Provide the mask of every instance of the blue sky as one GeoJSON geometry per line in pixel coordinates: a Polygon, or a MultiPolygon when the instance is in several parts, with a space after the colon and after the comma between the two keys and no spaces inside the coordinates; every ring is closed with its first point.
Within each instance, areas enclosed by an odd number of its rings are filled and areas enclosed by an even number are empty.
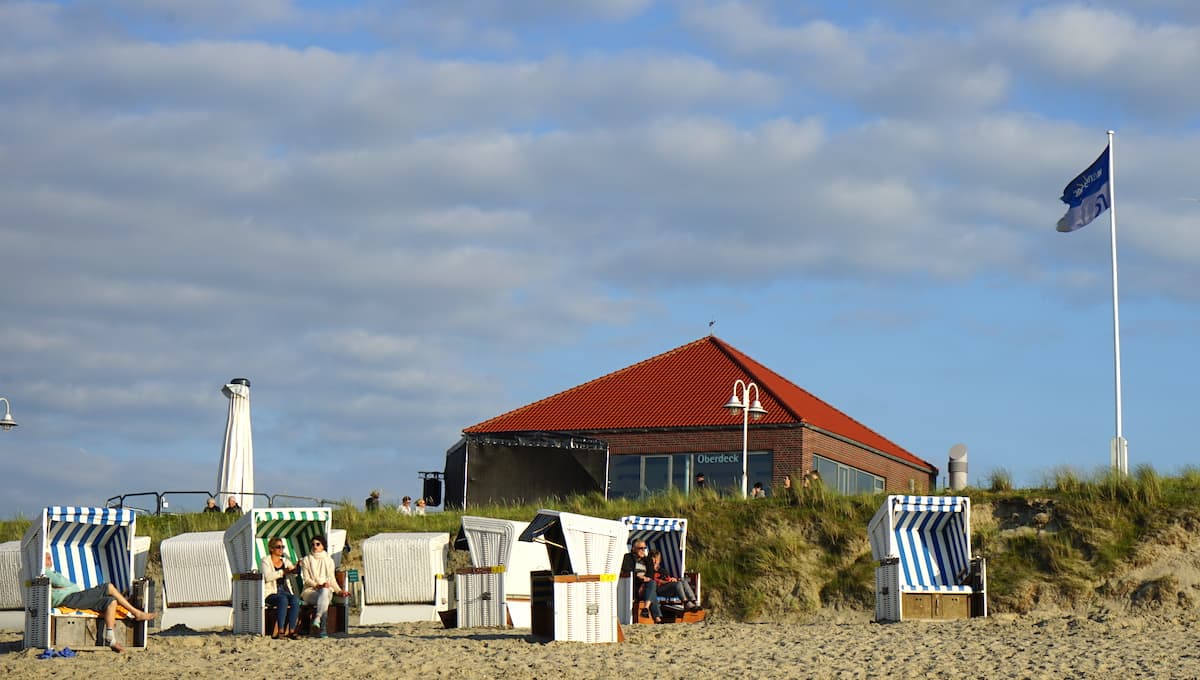
{"type": "Polygon", "coordinates": [[[1114,428],[1111,282],[1107,215],[1072,235],[1055,233],[1062,187],[1097,157],[1114,128],[1119,239],[1125,426],[1131,461],[1171,473],[1198,462],[1189,431],[1200,359],[1200,201],[1200,90],[1181,86],[1200,72],[1200,5],[1182,0],[1074,3],[937,0],[878,2],[683,2],[654,0],[347,2],[110,0],[0,3],[0,281],[5,289],[0,335],[0,390],[21,426],[0,436],[7,471],[0,515],[29,514],[48,504],[97,503],[122,491],[213,488],[228,405],[219,388],[234,376],[251,378],[257,476],[263,491],[359,500],[377,486],[389,501],[418,491],[417,470],[437,470],[464,427],[699,338],[715,320],[715,334],[943,470],[952,444],[968,445],[972,483],[1001,468],[1027,486],[1066,466],[1086,475],[1106,466],[1114,428]]]}

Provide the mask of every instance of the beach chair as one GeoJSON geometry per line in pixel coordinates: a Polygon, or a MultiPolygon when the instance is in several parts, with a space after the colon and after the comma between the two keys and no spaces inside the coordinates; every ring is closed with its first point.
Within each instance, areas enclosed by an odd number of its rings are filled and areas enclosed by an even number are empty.
{"type": "MultiPolygon", "coordinates": [[[[310,552],[310,540],[317,535],[326,536],[327,548],[336,565],[340,564],[342,547],[345,543],[345,530],[331,530],[332,509],[323,508],[306,508],[252,509],[248,511],[224,532],[223,539],[232,576],[233,632],[237,634],[267,635],[272,632],[275,620],[274,610],[266,608],[262,575],[258,571],[261,560],[268,552],[268,543],[273,537],[283,540],[287,557],[295,563],[310,552]]],[[[335,595],[328,611],[326,630],[330,633],[342,633],[348,630],[348,604],[345,597],[335,595]]],[[[314,607],[302,605],[298,630],[309,631],[314,607]]],[[[302,588],[297,575],[293,590],[299,595],[302,588]]]]}
{"type": "Polygon", "coordinates": [[[181,624],[193,630],[216,629],[228,629],[232,624],[233,617],[232,594],[232,573],[224,542],[224,532],[220,531],[183,533],[163,540],[160,545],[163,605],[159,624],[164,629],[181,624]]]}
{"type": "Polygon", "coordinates": [[[876,571],[876,621],[899,621],[908,619],[945,620],[987,615],[986,584],[986,564],[983,558],[973,558],[971,548],[970,499],[966,497],[893,495],[888,497],[869,523],[868,531],[873,557],[879,562],[876,571]]]}
{"type": "Polygon", "coordinates": [[[21,584],[21,541],[10,541],[0,544],[0,630],[19,631],[23,630],[25,615],[21,584]]]}
{"type": "MultiPolygon", "coordinates": [[[[659,551],[662,555],[662,569],[667,575],[688,581],[699,600],[701,596],[701,582],[700,573],[686,571],[686,554],[687,520],[683,518],[668,518],[633,516],[625,516],[619,520],[629,528],[628,547],[638,540],[644,541],[649,549],[659,551]]],[[[635,612],[639,599],[633,583],[632,574],[622,572],[618,586],[618,602],[631,602],[631,607],[623,607],[618,611],[621,624],[629,624],[637,620],[635,612]]],[[[660,598],[664,622],[685,622],[692,623],[704,620],[705,611],[684,611],[683,603],[671,598],[660,598]]]]}
{"type": "Polygon", "coordinates": [[[451,608],[450,580],[448,582],[450,540],[448,532],[407,532],[403,533],[381,533],[362,541],[363,577],[363,599],[359,621],[361,625],[401,622],[436,621],[451,608]]]}
{"type": "Polygon", "coordinates": [[[455,543],[455,549],[468,550],[473,567],[455,571],[455,595],[457,627],[502,627],[508,625],[520,628],[530,628],[530,573],[549,570],[550,565],[546,550],[542,546],[517,540],[528,526],[528,522],[470,516],[462,516],[460,532],[455,543]]]}
{"type": "MultiPolygon", "coordinates": [[[[68,646],[76,650],[107,648],[103,640],[103,623],[96,612],[51,608],[50,579],[44,575],[44,554],[50,552],[54,569],[85,589],[108,582],[127,595],[131,605],[150,613],[155,605],[152,581],[136,578],[134,552],[137,517],[132,509],[62,506],[47,507],[34,519],[21,542],[21,568],[25,610],[24,648],[46,648],[68,646]]],[[[147,641],[147,623],[119,618],[114,629],[115,638],[126,647],[145,648],[147,641]]]]}
{"type": "Polygon", "coordinates": [[[629,531],[623,522],[542,509],[521,534],[520,540],[545,545],[551,570],[531,572],[531,629],[533,637],[540,639],[599,643],[619,641],[621,633],[618,623],[617,582],[629,531]]]}

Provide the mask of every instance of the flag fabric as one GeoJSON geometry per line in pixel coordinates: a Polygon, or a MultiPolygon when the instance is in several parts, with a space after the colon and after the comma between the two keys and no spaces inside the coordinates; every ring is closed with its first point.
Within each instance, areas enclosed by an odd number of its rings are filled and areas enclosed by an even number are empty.
{"type": "Polygon", "coordinates": [[[1111,206],[1111,189],[1109,173],[1110,148],[1106,146],[1105,150],[1095,162],[1075,178],[1064,189],[1060,200],[1069,206],[1067,212],[1057,223],[1057,231],[1066,233],[1077,230],[1088,224],[1111,206]]]}

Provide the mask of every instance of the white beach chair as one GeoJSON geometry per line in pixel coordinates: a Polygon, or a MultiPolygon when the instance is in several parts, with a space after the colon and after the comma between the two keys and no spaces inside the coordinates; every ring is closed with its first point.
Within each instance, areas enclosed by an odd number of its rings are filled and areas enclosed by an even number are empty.
{"type": "Polygon", "coordinates": [[[23,630],[25,614],[23,603],[21,583],[21,541],[0,542],[0,630],[18,631],[23,630]]]}
{"type": "Polygon", "coordinates": [[[451,606],[450,587],[446,575],[449,568],[449,534],[442,532],[408,532],[404,533],[381,533],[362,541],[363,579],[363,599],[359,621],[361,625],[367,625],[398,622],[439,621],[439,612],[446,612],[451,606]]]}
{"type": "Polygon", "coordinates": [[[878,562],[876,570],[876,621],[900,621],[906,619],[954,619],[987,615],[986,586],[986,565],[983,558],[973,559],[971,549],[970,499],[966,497],[893,495],[888,497],[869,523],[868,530],[873,556],[878,562]]]}
{"type": "MultiPolygon", "coordinates": [[[[69,646],[75,650],[104,648],[103,625],[95,615],[78,612],[65,612],[50,606],[50,582],[44,575],[44,554],[51,553],[54,569],[85,589],[110,581],[118,590],[127,593],[131,604],[147,612],[153,611],[154,601],[152,586],[148,580],[135,578],[134,552],[136,520],[134,510],[114,508],[56,506],[45,508],[31,524],[21,542],[22,561],[21,568],[26,612],[24,646],[43,648],[69,646]]],[[[146,647],[147,623],[118,618],[114,631],[117,640],[127,647],[146,647]]]]}
{"type": "Polygon", "coordinates": [[[531,573],[531,628],[533,636],[542,639],[598,643],[619,641],[621,633],[618,623],[617,582],[629,532],[623,522],[542,509],[520,536],[520,540],[545,545],[551,570],[531,573]]]}
{"type": "Polygon", "coordinates": [[[530,628],[530,576],[532,572],[550,570],[550,562],[546,551],[542,546],[517,540],[528,526],[526,522],[464,515],[455,548],[468,550],[473,567],[455,571],[455,597],[458,628],[512,625],[519,628],[530,628]]]}
{"type": "MultiPolygon", "coordinates": [[[[335,531],[331,529],[332,509],[324,508],[303,508],[253,509],[248,511],[224,532],[223,538],[232,576],[233,633],[267,635],[275,619],[268,619],[262,576],[258,570],[262,558],[268,554],[268,542],[275,537],[284,541],[286,555],[295,563],[310,552],[310,540],[315,536],[324,536],[327,542],[326,549],[337,565],[341,558],[341,546],[345,541],[344,529],[337,533],[339,545],[335,545],[335,531]]],[[[348,628],[348,606],[345,598],[336,595],[328,610],[327,631],[333,633],[345,632],[348,628]]],[[[312,614],[312,608],[306,605],[301,610],[300,631],[308,631],[308,626],[303,625],[312,614]]]]}
{"type": "MultiPolygon", "coordinates": [[[[702,597],[700,573],[686,571],[686,554],[687,522],[686,518],[668,518],[633,516],[625,516],[619,520],[629,528],[628,547],[637,541],[644,541],[649,549],[659,551],[662,556],[662,571],[668,575],[687,581],[692,587],[698,599],[702,597]]],[[[619,619],[622,624],[633,623],[633,603],[635,599],[632,574],[621,574],[618,589],[618,602],[630,602],[632,606],[619,608],[619,619]]],[[[675,608],[669,606],[664,611],[664,620],[669,617],[672,621],[699,622],[705,618],[704,612],[684,612],[682,606],[675,608]]],[[[678,601],[662,598],[662,602],[672,605],[678,601]]]]}
{"type": "Polygon", "coordinates": [[[160,618],[160,625],[163,629],[182,624],[193,630],[216,629],[228,629],[232,624],[233,617],[232,594],[232,574],[224,542],[224,531],[183,533],[163,540],[160,545],[162,572],[163,609],[160,618]]]}

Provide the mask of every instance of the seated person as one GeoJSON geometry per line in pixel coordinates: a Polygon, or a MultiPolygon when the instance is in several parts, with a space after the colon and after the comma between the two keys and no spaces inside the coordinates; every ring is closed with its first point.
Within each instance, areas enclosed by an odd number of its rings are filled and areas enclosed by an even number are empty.
{"type": "Polygon", "coordinates": [[[662,559],[661,552],[657,550],[649,551],[649,556],[653,565],[653,577],[656,583],[658,596],[677,598],[683,602],[685,611],[696,611],[700,609],[695,593],[688,582],[666,574],[662,570],[662,559]]]}
{"type": "Polygon", "coordinates": [[[269,555],[263,558],[259,568],[263,579],[263,589],[267,594],[264,601],[267,606],[276,608],[276,624],[272,639],[284,638],[297,639],[296,629],[301,603],[299,598],[293,591],[290,574],[298,573],[300,568],[292,564],[284,553],[285,544],[281,538],[274,538],[269,541],[269,555]]]}
{"type": "Polygon", "coordinates": [[[662,619],[661,609],[658,602],[657,585],[653,577],[653,564],[647,556],[647,544],[643,541],[639,540],[634,542],[630,553],[625,555],[621,569],[622,574],[632,574],[635,596],[640,600],[639,609],[648,609],[655,623],[661,623],[662,619]]]}
{"type": "Polygon", "coordinates": [[[50,553],[46,553],[44,575],[51,580],[51,607],[66,607],[91,610],[101,613],[105,624],[104,641],[115,652],[123,652],[124,648],[115,638],[113,630],[116,618],[116,609],[118,605],[128,610],[136,621],[148,621],[155,618],[155,614],[149,614],[136,608],[110,583],[104,583],[85,590],[72,582],[63,575],[53,569],[53,560],[50,553]]]}
{"type": "Polygon", "coordinates": [[[335,575],[335,567],[332,557],[326,552],[326,539],[322,536],[315,536],[311,543],[311,552],[300,560],[301,575],[304,587],[301,597],[306,604],[313,605],[316,610],[312,626],[313,630],[319,632],[320,637],[327,637],[327,612],[334,594],[346,596],[350,593],[343,591],[337,586],[335,575]]]}

